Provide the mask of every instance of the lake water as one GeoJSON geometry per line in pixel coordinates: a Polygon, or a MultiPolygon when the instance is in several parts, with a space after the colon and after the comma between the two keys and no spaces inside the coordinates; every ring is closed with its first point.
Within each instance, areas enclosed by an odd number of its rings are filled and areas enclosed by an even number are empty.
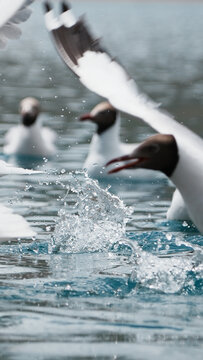
{"type": "MultiPolygon", "coordinates": [[[[203,328],[202,281],[203,238],[191,223],[166,220],[166,213],[174,188],[162,175],[147,181],[134,178],[111,181],[107,179],[99,184],[80,171],[95,127],[91,124],[78,122],[79,115],[90,110],[101,99],[82,86],[63,64],[56,53],[44,26],[42,10],[38,1],[33,7],[34,13],[28,22],[22,26],[24,36],[18,41],[10,42],[6,50],[1,52],[0,89],[0,145],[3,146],[4,135],[11,126],[19,122],[18,103],[25,96],[35,96],[40,99],[43,111],[42,116],[44,122],[58,133],[57,155],[49,161],[45,159],[37,166],[47,171],[45,175],[28,177],[20,176],[2,177],[0,185],[0,201],[24,216],[37,232],[36,239],[25,239],[0,244],[0,360],[47,359],[177,359],[202,359],[203,328]]],[[[180,121],[202,136],[203,132],[202,116],[203,112],[203,4],[192,2],[187,4],[115,2],[83,2],[74,3],[74,9],[77,14],[86,13],[88,21],[96,34],[103,37],[103,43],[123,64],[136,81],[140,88],[158,102],[180,121]]],[[[121,137],[123,141],[140,142],[154,131],[140,121],[122,114],[121,137]]],[[[10,158],[9,161],[29,166],[31,160],[10,158]]]]}

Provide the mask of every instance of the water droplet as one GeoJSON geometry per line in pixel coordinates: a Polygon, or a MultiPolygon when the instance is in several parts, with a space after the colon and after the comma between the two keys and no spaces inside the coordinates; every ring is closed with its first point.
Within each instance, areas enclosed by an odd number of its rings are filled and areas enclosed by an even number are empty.
{"type": "Polygon", "coordinates": [[[170,240],[172,239],[172,235],[169,233],[167,233],[166,236],[167,240],[171,241],[170,240]]]}
{"type": "Polygon", "coordinates": [[[65,288],[65,290],[71,290],[73,288],[68,284],[65,288]]]}
{"type": "Polygon", "coordinates": [[[183,227],[187,227],[188,225],[189,224],[185,221],[183,221],[182,225],[183,227]]]}

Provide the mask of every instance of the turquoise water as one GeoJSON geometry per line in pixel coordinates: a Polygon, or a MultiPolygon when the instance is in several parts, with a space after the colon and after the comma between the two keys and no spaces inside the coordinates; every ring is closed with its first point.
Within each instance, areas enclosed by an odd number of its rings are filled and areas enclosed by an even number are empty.
{"type": "MultiPolygon", "coordinates": [[[[89,110],[101,99],[85,89],[65,67],[57,55],[44,28],[41,7],[36,3],[32,18],[23,27],[23,37],[17,42],[11,42],[6,51],[1,52],[0,91],[0,143],[2,147],[4,135],[11,125],[19,123],[18,102],[25,96],[35,96],[40,99],[43,110],[42,117],[45,123],[58,133],[58,153],[53,159],[34,164],[47,171],[45,175],[29,177],[2,177],[0,185],[0,201],[25,217],[37,232],[36,239],[0,243],[0,359],[121,359],[202,359],[202,244],[203,238],[190,222],[166,222],[166,213],[174,188],[162,175],[151,179],[117,179],[110,183],[109,179],[102,180],[99,184],[80,171],[88,150],[88,145],[94,130],[94,125],[78,123],[78,115],[89,110]]],[[[202,3],[180,4],[97,3],[84,1],[74,4],[77,15],[86,12],[88,20],[99,37],[103,33],[104,43],[121,61],[142,89],[177,118],[202,136],[203,48],[202,3]]],[[[140,141],[154,132],[140,121],[131,119],[122,113],[121,138],[125,141],[140,141]]],[[[30,159],[9,158],[8,161],[30,166],[30,159]]]]}

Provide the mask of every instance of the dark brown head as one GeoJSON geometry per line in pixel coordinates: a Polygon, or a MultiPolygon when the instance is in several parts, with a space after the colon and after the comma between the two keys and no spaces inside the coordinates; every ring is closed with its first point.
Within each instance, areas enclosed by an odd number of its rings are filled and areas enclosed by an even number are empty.
{"type": "Polygon", "coordinates": [[[30,97],[26,97],[28,98],[24,98],[20,103],[19,107],[19,111],[21,115],[22,119],[22,124],[27,127],[28,127],[32,126],[35,122],[39,114],[40,110],[40,105],[37,99],[30,97]]]}
{"type": "Polygon", "coordinates": [[[80,121],[84,121],[88,120],[91,121],[97,125],[97,133],[100,135],[108,129],[113,125],[115,124],[117,116],[117,112],[116,110],[110,103],[106,102],[102,102],[95,107],[93,109],[91,112],[80,117],[80,121]]]}
{"type": "Polygon", "coordinates": [[[107,165],[118,162],[125,161],[131,161],[121,166],[113,169],[108,173],[113,173],[118,172],[124,169],[131,169],[142,168],[162,171],[164,173],[169,177],[170,177],[175,169],[179,159],[177,143],[173,135],[168,135],[158,134],[151,137],[145,141],[140,145],[129,155],[124,156],[111,160],[107,165]]]}

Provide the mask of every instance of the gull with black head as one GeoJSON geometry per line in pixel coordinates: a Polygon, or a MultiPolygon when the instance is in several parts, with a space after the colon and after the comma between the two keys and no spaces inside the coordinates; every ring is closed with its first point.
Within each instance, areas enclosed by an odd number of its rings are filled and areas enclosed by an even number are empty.
{"type": "Polygon", "coordinates": [[[101,102],[92,109],[90,113],[85,114],[80,117],[80,121],[90,121],[96,125],[96,130],[92,137],[89,147],[88,155],[83,166],[87,170],[89,175],[95,177],[103,176],[107,175],[105,165],[114,155],[119,154],[119,156],[123,155],[127,152],[132,151],[136,146],[136,144],[130,144],[121,142],[119,134],[120,132],[120,117],[118,111],[108,102],[101,102]]]}
{"type": "MultiPolygon", "coordinates": [[[[138,146],[129,154],[110,160],[106,165],[107,166],[112,164],[119,163],[124,161],[126,163],[124,165],[115,167],[115,168],[109,171],[110,174],[117,173],[122,170],[131,169],[149,169],[162,172],[167,176],[175,183],[176,181],[173,177],[176,168],[178,164],[179,159],[179,155],[178,148],[175,138],[173,135],[158,134],[151,137],[138,146]]],[[[185,220],[190,220],[190,218],[183,199],[178,190],[176,190],[173,196],[173,200],[169,209],[168,208],[167,217],[170,220],[176,219],[185,220]]]]}
{"type": "MultiPolygon", "coordinates": [[[[139,92],[138,88],[135,82],[128,74],[124,68],[101,47],[99,41],[95,39],[90,33],[82,18],[69,24],[68,17],[73,17],[72,12],[69,7],[64,13],[62,8],[62,13],[58,20],[54,20],[52,11],[49,5],[47,8],[46,21],[49,31],[51,31],[57,50],[64,61],[68,66],[79,78],[82,83],[90,90],[107,99],[111,105],[118,109],[141,119],[151,126],[157,132],[163,134],[169,134],[173,136],[177,145],[178,155],[178,161],[170,177],[178,189],[180,193],[176,192],[175,199],[170,208],[174,210],[170,215],[174,218],[181,208],[184,200],[186,212],[202,234],[203,232],[203,159],[202,155],[203,149],[203,142],[202,138],[175,120],[168,114],[160,109],[158,104],[155,103],[146,96],[139,92]],[[175,201],[180,198],[182,201],[175,201]]],[[[165,158],[165,162],[170,161],[166,153],[165,158]]]]}
{"type": "Polygon", "coordinates": [[[55,154],[56,150],[55,144],[56,138],[56,133],[52,130],[47,127],[42,126],[42,122],[41,119],[38,119],[40,112],[40,103],[36,98],[28,97],[23,99],[20,103],[19,110],[21,117],[21,124],[13,127],[8,131],[5,137],[4,153],[8,155],[25,155],[43,157],[49,157],[55,154]]]}
{"type": "MultiPolygon", "coordinates": [[[[89,147],[88,154],[83,166],[88,172],[89,175],[93,177],[102,178],[106,177],[108,174],[105,165],[114,155],[114,153],[116,157],[117,155],[121,156],[125,154],[134,150],[139,144],[133,143],[127,143],[121,142],[120,137],[120,114],[107,100],[98,104],[92,109],[90,113],[85,114],[80,117],[80,121],[90,121],[96,125],[96,130],[92,137],[89,147]]],[[[156,173],[152,171],[147,171],[139,169],[136,173],[132,171],[122,173],[122,177],[128,178],[141,179],[145,181],[154,180],[156,176],[156,173]]],[[[120,177],[120,175],[116,177],[120,177]]]]}

